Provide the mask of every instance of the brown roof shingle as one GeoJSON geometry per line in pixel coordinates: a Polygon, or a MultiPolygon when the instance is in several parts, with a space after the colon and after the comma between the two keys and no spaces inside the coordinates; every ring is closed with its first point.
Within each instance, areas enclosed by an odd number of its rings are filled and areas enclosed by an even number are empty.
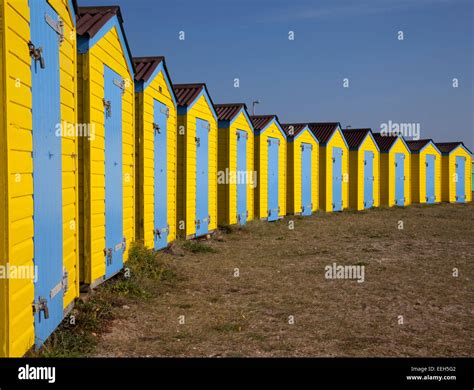
{"type": "Polygon", "coordinates": [[[318,140],[321,146],[322,145],[326,144],[329,140],[338,127],[340,127],[340,122],[323,122],[319,123],[315,122],[312,123],[308,123],[309,127],[318,140]]]}
{"type": "Polygon", "coordinates": [[[366,128],[364,129],[344,129],[343,132],[344,137],[350,149],[358,149],[367,135],[367,134],[371,133],[371,129],[370,128],[366,128]]]}
{"type": "Polygon", "coordinates": [[[281,124],[282,128],[286,134],[289,138],[295,137],[307,127],[308,127],[308,124],[304,123],[288,123],[284,124],[281,124]],[[293,130],[292,134],[290,134],[290,130],[293,130]]]}
{"type": "Polygon", "coordinates": [[[215,108],[218,118],[218,120],[225,121],[230,121],[239,113],[242,108],[246,110],[248,109],[244,103],[228,103],[226,104],[217,104],[216,103],[215,108]]]}
{"type": "Polygon", "coordinates": [[[77,21],[77,35],[89,35],[90,38],[94,37],[107,22],[115,16],[117,16],[122,25],[123,20],[119,6],[98,6],[96,7],[79,7],[78,12],[76,17],[77,21]]]}
{"type": "Polygon", "coordinates": [[[398,138],[398,136],[387,135],[383,135],[380,133],[373,133],[373,136],[376,142],[379,147],[380,151],[386,152],[389,151],[392,146],[398,138]]]}
{"type": "Polygon", "coordinates": [[[197,97],[205,87],[205,83],[195,83],[193,84],[174,84],[173,87],[179,106],[187,106],[191,104],[197,97]]]}
{"type": "MultiPolygon", "coordinates": [[[[123,19],[120,8],[119,6],[97,6],[93,7],[78,7],[76,17],[76,31],[79,36],[88,36],[89,38],[93,38],[109,20],[116,16],[120,25],[124,39],[127,52],[131,62],[132,56],[130,48],[123,26],[123,19]]],[[[134,73],[135,69],[130,70],[134,73]]],[[[133,67],[133,63],[129,66],[133,67]]]]}
{"type": "Polygon", "coordinates": [[[418,152],[425,147],[428,143],[432,142],[432,140],[430,139],[423,139],[419,140],[405,140],[406,143],[411,152],[418,152]]]}
{"type": "Polygon", "coordinates": [[[459,141],[457,142],[449,142],[439,143],[435,143],[436,147],[440,150],[441,153],[449,154],[450,153],[459,146],[461,146],[465,148],[468,152],[472,154],[470,150],[465,146],[463,142],[459,141]]]}
{"type": "Polygon", "coordinates": [[[254,116],[250,116],[250,118],[255,129],[256,130],[261,130],[267,126],[274,118],[278,121],[278,119],[276,115],[256,115],[254,116]]]}
{"type": "Polygon", "coordinates": [[[148,81],[151,76],[160,63],[164,61],[164,57],[160,56],[154,57],[134,57],[133,60],[136,69],[135,78],[136,81],[148,81]]]}

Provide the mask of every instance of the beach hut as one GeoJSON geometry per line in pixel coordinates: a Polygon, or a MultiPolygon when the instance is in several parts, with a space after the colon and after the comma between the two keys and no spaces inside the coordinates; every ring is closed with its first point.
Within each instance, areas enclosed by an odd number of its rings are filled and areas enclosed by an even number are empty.
{"type": "Polygon", "coordinates": [[[177,233],[186,238],[199,237],[208,234],[216,229],[217,225],[217,114],[205,83],[197,84],[173,84],[178,104],[178,132],[177,209],[177,233]]]}
{"type": "Polygon", "coordinates": [[[319,198],[320,208],[326,212],[337,211],[341,211],[349,206],[349,149],[342,132],[341,127],[339,122],[327,122],[325,123],[309,123],[309,127],[318,140],[319,144],[319,198]]]}
{"type": "Polygon", "coordinates": [[[77,119],[76,82],[76,40],[69,37],[75,37],[76,2],[38,0],[34,1],[0,0],[0,145],[2,149],[0,156],[0,357],[20,357],[35,344],[40,347],[73,306],[74,300],[79,295],[78,204],[77,138],[75,133],[77,119]]]}
{"type": "Polygon", "coordinates": [[[305,216],[310,215],[318,209],[319,205],[319,144],[317,139],[307,124],[301,123],[296,124],[281,124],[287,136],[287,213],[296,215],[299,214],[305,216]]]}
{"type": "Polygon", "coordinates": [[[421,140],[405,140],[411,152],[411,189],[412,203],[426,203],[431,204],[441,201],[441,153],[431,139],[425,139],[421,140]]]}
{"type": "Polygon", "coordinates": [[[143,241],[146,246],[156,249],[165,248],[176,236],[176,201],[177,155],[177,104],[164,57],[143,57],[133,59],[136,70],[135,79],[136,136],[137,158],[136,167],[137,231],[137,238],[143,241]]]}
{"type": "Polygon", "coordinates": [[[380,182],[379,178],[380,156],[379,148],[372,135],[371,129],[366,128],[364,129],[347,129],[343,130],[344,137],[349,147],[349,208],[356,210],[362,210],[374,207],[378,207],[380,203],[380,182]]]}
{"type": "Polygon", "coordinates": [[[246,105],[242,103],[235,104],[216,104],[215,109],[218,116],[218,188],[218,224],[238,224],[242,225],[253,219],[254,209],[254,189],[257,183],[254,173],[254,133],[253,126],[248,114],[246,105]]]}
{"type": "Polygon", "coordinates": [[[459,203],[468,202],[472,201],[472,193],[470,189],[472,185],[469,180],[472,180],[471,172],[472,166],[472,152],[461,142],[450,142],[448,143],[437,143],[435,144],[442,154],[441,170],[442,174],[442,192],[441,199],[446,202],[459,203]]]}
{"type": "Polygon", "coordinates": [[[135,154],[134,91],[134,69],[131,56],[123,26],[123,21],[119,6],[108,7],[79,7],[77,22],[78,44],[78,74],[79,122],[90,125],[91,135],[88,139],[82,138],[80,143],[81,191],[81,281],[92,288],[106,279],[118,273],[127,259],[129,244],[135,240],[135,154]]]}
{"type": "Polygon", "coordinates": [[[402,136],[396,135],[389,135],[378,133],[374,133],[373,135],[380,150],[380,204],[386,206],[407,206],[411,203],[410,166],[410,160],[411,156],[410,151],[402,136]]]}
{"type": "Polygon", "coordinates": [[[282,128],[276,115],[259,115],[250,117],[255,130],[255,169],[257,173],[257,185],[255,189],[255,217],[261,219],[265,219],[269,221],[274,221],[284,217],[286,213],[286,172],[287,138],[285,133],[282,128]]]}

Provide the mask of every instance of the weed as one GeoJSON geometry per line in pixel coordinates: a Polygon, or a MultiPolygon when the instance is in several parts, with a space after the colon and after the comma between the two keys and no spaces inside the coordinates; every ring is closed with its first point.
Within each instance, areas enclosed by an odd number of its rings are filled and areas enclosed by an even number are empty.
{"type": "Polygon", "coordinates": [[[214,248],[195,240],[189,240],[191,241],[186,241],[182,244],[183,248],[193,253],[217,253],[217,250],[214,248]]]}

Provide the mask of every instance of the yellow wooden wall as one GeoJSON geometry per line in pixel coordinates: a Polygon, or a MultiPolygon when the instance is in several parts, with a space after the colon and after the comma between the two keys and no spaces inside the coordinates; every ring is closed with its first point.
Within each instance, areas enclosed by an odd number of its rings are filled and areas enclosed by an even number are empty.
{"type": "Polygon", "coordinates": [[[256,138],[255,151],[255,158],[257,173],[257,186],[255,189],[255,218],[265,219],[268,218],[268,157],[268,146],[267,141],[268,137],[276,138],[280,140],[279,153],[279,180],[278,178],[279,192],[278,196],[280,209],[279,217],[284,217],[286,214],[286,187],[287,183],[286,179],[287,169],[286,163],[287,157],[287,143],[286,139],[274,121],[256,138]]]}
{"type": "MultiPolygon", "coordinates": [[[[218,172],[225,172],[226,167],[231,172],[237,172],[237,139],[236,134],[237,130],[245,131],[248,134],[246,155],[247,159],[247,171],[251,174],[254,170],[254,134],[251,126],[243,112],[240,112],[234,120],[230,127],[219,128],[218,133],[218,172]]],[[[237,224],[237,183],[222,184],[218,184],[218,224],[237,224]]],[[[252,221],[254,212],[254,189],[249,181],[247,188],[247,206],[248,214],[247,221],[252,221]]]]}
{"type": "Polygon", "coordinates": [[[423,204],[426,203],[426,155],[428,154],[435,155],[435,202],[441,202],[441,154],[431,143],[419,153],[411,153],[411,194],[413,203],[419,203],[423,204]]]}
{"type": "Polygon", "coordinates": [[[196,202],[196,147],[195,143],[196,131],[196,117],[208,121],[210,126],[209,139],[209,213],[211,220],[208,228],[210,232],[217,228],[217,141],[218,137],[217,128],[217,122],[207,101],[203,94],[184,115],[178,115],[178,175],[177,198],[177,234],[188,238],[196,234],[195,224],[196,202]],[[180,229],[180,222],[184,222],[184,229],[180,229]],[[184,128],[184,134],[180,133],[184,128]]]}
{"type": "Polygon", "coordinates": [[[287,212],[290,214],[301,214],[302,180],[301,153],[301,144],[304,143],[311,144],[313,148],[312,151],[312,189],[312,196],[313,212],[317,211],[319,206],[319,145],[311,134],[310,130],[306,129],[296,137],[294,141],[287,143],[288,156],[287,173],[287,212]]]}
{"type": "MultiPolygon", "coordinates": [[[[226,168],[229,169],[230,161],[230,150],[229,152],[230,144],[230,131],[229,127],[218,127],[218,172],[225,172],[226,168]]],[[[219,225],[224,224],[230,224],[230,195],[229,191],[230,185],[226,184],[217,183],[217,195],[218,203],[217,207],[218,223],[219,225]]]]}
{"type": "Polygon", "coordinates": [[[465,169],[465,182],[466,202],[472,201],[472,159],[471,155],[461,146],[454,150],[448,155],[442,155],[442,201],[456,203],[456,185],[455,176],[456,170],[455,165],[457,156],[464,157],[466,158],[465,169]]]}
{"type": "Polygon", "coordinates": [[[170,114],[167,121],[167,217],[169,226],[168,243],[176,239],[176,197],[177,141],[177,110],[172,97],[172,93],[167,86],[165,75],[161,71],[147,87],[144,92],[136,93],[136,144],[139,149],[137,167],[139,181],[136,192],[137,204],[137,231],[140,239],[150,248],[154,248],[154,131],[153,127],[154,119],[154,101],[156,100],[168,107],[170,114]]]}
{"type": "MultiPolygon", "coordinates": [[[[27,49],[27,44],[30,39],[30,12],[27,0],[0,0],[1,37],[2,67],[0,74],[3,93],[2,102],[4,109],[1,120],[2,125],[1,154],[5,158],[3,167],[3,192],[1,196],[4,207],[1,216],[3,230],[0,264],[4,265],[8,261],[10,265],[21,266],[33,266],[34,251],[32,129],[31,59],[27,49]]],[[[31,306],[34,299],[34,285],[32,280],[0,280],[3,302],[0,323],[0,356],[21,356],[34,344],[34,319],[31,306]]],[[[64,136],[62,140],[63,230],[63,265],[69,276],[69,288],[64,297],[64,308],[68,308],[79,294],[78,263],[78,191],[77,138],[64,136]]],[[[77,123],[76,60],[76,42],[75,29],[67,0],[50,0],[49,2],[64,22],[65,39],[60,48],[60,105],[61,120],[73,124],[77,123]]]]}
{"type": "Polygon", "coordinates": [[[381,182],[380,186],[381,198],[381,204],[390,207],[395,205],[395,153],[403,153],[405,156],[404,168],[405,172],[405,186],[404,190],[405,198],[405,206],[411,205],[411,154],[400,137],[398,138],[392,147],[389,152],[383,153],[380,154],[381,164],[381,173],[380,178],[381,182]]]}
{"type": "Polygon", "coordinates": [[[360,146],[358,150],[351,150],[349,160],[349,208],[356,210],[364,210],[364,166],[365,152],[370,151],[374,153],[373,166],[373,174],[374,178],[373,187],[373,198],[374,202],[373,207],[379,207],[380,203],[380,154],[373,139],[370,136],[365,138],[364,142],[360,146]]]}
{"type": "Polygon", "coordinates": [[[342,192],[343,209],[349,208],[349,151],[347,147],[342,134],[340,131],[336,131],[325,147],[320,147],[320,208],[327,212],[332,212],[332,149],[335,147],[341,148],[343,152],[342,159],[342,171],[343,175],[342,192]]]}
{"type": "Polygon", "coordinates": [[[124,254],[124,261],[127,260],[130,245],[135,239],[135,160],[134,86],[133,77],[127,65],[125,54],[125,48],[121,46],[116,28],[114,27],[85,54],[80,55],[79,82],[83,84],[78,88],[81,101],[81,122],[95,124],[95,139],[90,141],[82,139],[84,179],[83,186],[84,190],[83,209],[83,243],[80,247],[85,249],[81,256],[81,280],[86,283],[92,283],[104,277],[106,269],[103,251],[105,247],[105,152],[104,111],[103,103],[104,93],[104,64],[120,74],[125,83],[125,89],[122,100],[122,140],[123,162],[123,234],[127,241],[127,248],[124,254]]]}

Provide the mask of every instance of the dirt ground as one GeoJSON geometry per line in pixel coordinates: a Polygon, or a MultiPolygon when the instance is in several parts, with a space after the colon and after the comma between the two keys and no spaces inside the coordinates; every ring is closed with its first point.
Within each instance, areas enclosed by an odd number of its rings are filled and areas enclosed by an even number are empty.
{"type": "Polygon", "coordinates": [[[474,204],[454,205],[443,204],[432,206],[411,206],[407,208],[377,209],[365,212],[319,213],[309,218],[293,217],[274,223],[254,222],[242,229],[235,229],[203,243],[215,249],[215,253],[194,253],[180,249],[169,255],[180,275],[180,280],[171,288],[158,289],[156,295],[146,300],[130,299],[124,307],[116,308],[116,318],[101,337],[96,352],[96,356],[362,356],[474,356],[474,204]],[[341,265],[360,265],[365,267],[365,282],[340,279],[330,280],[325,278],[325,267],[334,263],[341,265]],[[294,230],[289,229],[290,220],[294,221],[294,230]],[[399,229],[399,221],[403,221],[403,229],[399,229]],[[456,267],[459,276],[452,276],[456,267]]]}

